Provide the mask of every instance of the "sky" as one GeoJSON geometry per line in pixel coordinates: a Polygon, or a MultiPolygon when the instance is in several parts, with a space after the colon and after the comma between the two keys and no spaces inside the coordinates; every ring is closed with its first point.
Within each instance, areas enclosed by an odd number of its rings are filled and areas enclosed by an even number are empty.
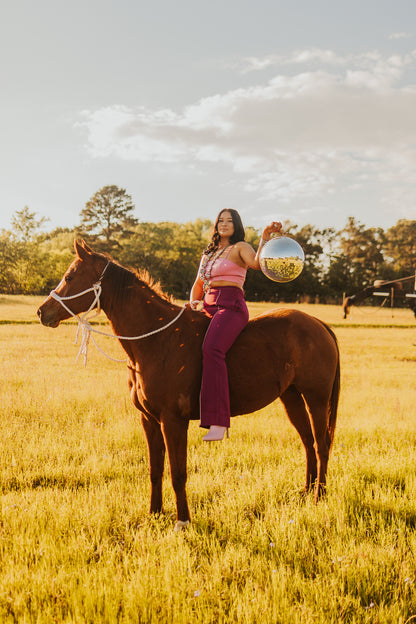
{"type": "Polygon", "coordinates": [[[0,229],[9,229],[15,212],[25,207],[48,220],[43,228],[75,227],[86,202],[103,186],[113,184],[125,189],[135,202],[135,216],[141,221],[193,221],[198,218],[213,220],[223,207],[238,209],[245,224],[259,229],[276,219],[297,224],[342,229],[350,216],[368,227],[389,228],[402,218],[416,220],[416,0],[168,0],[14,0],[4,0],[0,6],[0,229]]]}

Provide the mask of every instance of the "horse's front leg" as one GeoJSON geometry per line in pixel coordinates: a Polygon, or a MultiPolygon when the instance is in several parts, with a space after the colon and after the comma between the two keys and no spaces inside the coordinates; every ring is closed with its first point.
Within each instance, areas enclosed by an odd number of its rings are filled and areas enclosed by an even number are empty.
{"type": "Polygon", "coordinates": [[[163,434],[168,453],[171,475],[172,484],[175,492],[177,513],[177,520],[175,529],[179,530],[190,522],[190,517],[186,492],[187,470],[187,438],[189,421],[170,414],[162,417],[161,422],[163,434]]]}
{"type": "Polygon", "coordinates": [[[141,421],[146,437],[148,447],[150,468],[151,490],[151,494],[150,513],[160,513],[162,510],[162,481],[164,468],[165,452],[165,442],[161,430],[160,423],[151,417],[141,414],[141,421]]]}

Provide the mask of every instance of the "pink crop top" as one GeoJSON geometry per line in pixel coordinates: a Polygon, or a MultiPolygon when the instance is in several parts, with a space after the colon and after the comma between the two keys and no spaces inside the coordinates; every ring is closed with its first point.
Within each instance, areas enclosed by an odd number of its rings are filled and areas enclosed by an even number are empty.
{"type": "Polygon", "coordinates": [[[225,258],[214,259],[213,261],[209,260],[206,266],[206,271],[209,275],[209,283],[223,281],[233,283],[242,288],[245,281],[247,271],[248,270],[227,259],[227,257],[232,248],[230,246],[225,258]]]}
{"type": "Polygon", "coordinates": [[[245,281],[247,270],[226,258],[220,259],[215,262],[212,268],[210,278],[210,282],[225,281],[233,283],[242,288],[245,281]]]}

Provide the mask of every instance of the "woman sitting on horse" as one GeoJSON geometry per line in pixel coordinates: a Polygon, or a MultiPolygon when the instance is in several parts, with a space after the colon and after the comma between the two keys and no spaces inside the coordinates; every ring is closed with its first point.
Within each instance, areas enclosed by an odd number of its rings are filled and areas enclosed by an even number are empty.
{"type": "Polygon", "coordinates": [[[203,439],[207,441],[222,440],[230,425],[230,411],[226,354],[248,322],[249,316],[243,290],[247,269],[260,269],[259,256],[262,245],[270,239],[272,233],[280,233],[283,225],[279,222],[273,222],[264,229],[257,253],[245,239],[245,233],[241,218],[238,212],[232,209],[223,209],[217,217],[211,241],[203,253],[195,282],[190,293],[190,307],[197,309],[203,299],[203,312],[211,319],[203,344],[203,367],[200,400],[200,426],[209,430],[203,439]]]}

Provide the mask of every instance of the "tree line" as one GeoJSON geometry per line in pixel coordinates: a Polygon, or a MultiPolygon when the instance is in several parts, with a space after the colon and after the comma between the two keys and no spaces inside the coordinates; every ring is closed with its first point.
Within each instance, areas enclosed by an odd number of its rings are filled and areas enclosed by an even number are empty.
{"type": "MultiPolygon", "coordinates": [[[[0,294],[46,294],[56,286],[73,257],[73,240],[84,238],[95,250],[109,253],[124,266],[147,270],[155,280],[159,281],[166,292],[179,299],[187,299],[195,277],[201,255],[211,238],[213,222],[199,218],[189,223],[162,222],[141,222],[134,216],[135,206],[125,190],[113,185],[103,187],[88,201],[81,212],[79,225],[73,228],[57,228],[45,233],[46,219],[39,217],[26,206],[13,215],[10,230],[0,230],[0,294]]],[[[284,231],[300,243],[305,253],[304,269],[298,279],[285,284],[278,284],[268,279],[259,271],[248,271],[245,287],[246,298],[250,301],[317,301],[331,303],[341,303],[344,293],[352,294],[379,280],[392,280],[411,276],[416,271],[416,220],[399,219],[394,226],[387,229],[367,227],[354,217],[349,217],[341,231],[330,227],[322,229],[310,224],[300,226],[289,221],[283,224],[284,231]]],[[[262,231],[248,225],[245,239],[257,249],[262,231]]]]}

